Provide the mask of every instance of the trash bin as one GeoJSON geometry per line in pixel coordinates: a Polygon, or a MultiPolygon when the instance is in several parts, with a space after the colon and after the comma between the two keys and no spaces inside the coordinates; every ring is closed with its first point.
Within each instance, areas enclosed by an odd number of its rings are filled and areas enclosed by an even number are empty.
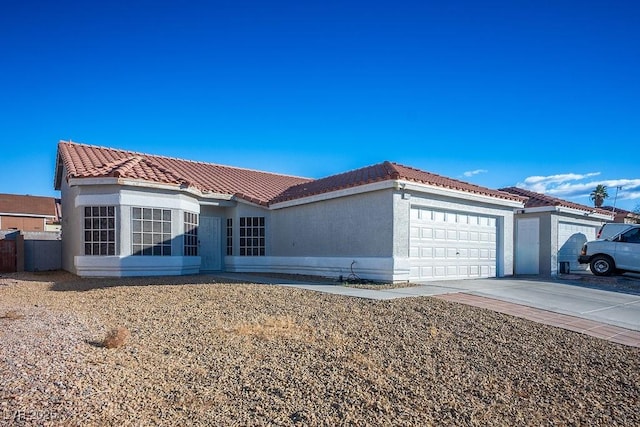
{"type": "Polygon", "coordinates": [[[560,274],[569,274],[570,272],[570,262],[559,262],[560,266],[559,270],[560,274]]]}

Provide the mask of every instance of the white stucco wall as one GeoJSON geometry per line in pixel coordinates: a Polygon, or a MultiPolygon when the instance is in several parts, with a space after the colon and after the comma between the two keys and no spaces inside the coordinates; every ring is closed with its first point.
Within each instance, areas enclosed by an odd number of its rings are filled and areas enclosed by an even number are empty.
{"type": "Polygon", "coordinates": [[[61,222],[62,244],[62,269],[77,274],[77,271],[74,262],[74,256],[82,253],[82,234],[83,220],[78,208],[75,207],[75,195],[79,193],[79,187],[70,187],[66,180],[62,180],[60,189],[61,195],[62,212],[63,214],[61,222]]]}
{"type": "MultiPolygon", "coordinates": [[[[391,280],[393,265],[393,212],[392,189],[386,189],[360,194],[354,194],[276,209],[270,211],[256,206],[239,204],[234,216],[234,224],[243,216],[265,216],[266,236],[266,257],[238,256],[225,257],[227,271],[262,271],[320,275],[333,278],[347,277],[353,272],[364,279],[391,280]]],[[[237,247],[239,237],[234,234],[234,242],[237,247]]]]}
{"type": "MultiPolygon", "coordinates": [[[[493,216],[497,223],[497,275],[502,276],[513,274],[513,203],[440,189],[430,190],[419,184],[412,184],[409,189],[390,181],[335,192],[279,205],[269,208],[241,201],[206,199],[178,189],[173,190],[156,186],[106,184],[102,185],[78,183],[70,188],[64,181],[61,186],[64,212],[63,225],[63,268],[82,276],[107,276],[187,274],[200,272],[201,257],[183,257],[183,212],[188,211],[220,219],[220,253],[225,271],[254,271],[314,274],[335,278],[353,273],[362,278],[386,281],[403,281],[409,278],[410,209],[413,205],[493,216]],[[131,233],[131,207],[152,207],[172,210],[172,257],[132,256],[131,233]],[[117,256],[84,256],[83,233],[83,206],[110,206],[117,206],[117,256]],[[264,217],[266,231],[265,256],[239,256],[239,225],[241,217],[264,217]],[[226,218],[233,218],[233,255],[226,256],[226,218]]],[[[207,239],[205,235],[199,234],[199,240],[207,239]]]]}
{"type": "Polygon", "coordinates": [[[271,248],[271,256],[296,256],[301,255],[323,257],[390,257],[393,253],[393,207],[391,190],[382,190],[374,192],[354,195],[272,211],[271,232],[274,237],[271,248]]]}
{"type": "Polygon", "coordinates": [[[200,214],[200,204],[196,198],[187,194],[160,188],[130,187],[111,184],[101,185],[76,185],[71,187],[64,181],[61,186],[63,205],[63,268],[80,276],[124,276],[193,274],[199,272],[200,257],[183,257],[184,211],[200,214]],[[171,209],[172,213],[172,256],[133,256],[131,238],[131,217],[132,207],[137,207],[171,209]],[[116,206],[116,256],[84,256],[84,206],[116,206]]]}
{"type": "MultiPolygon", "coordinates": [[[[574,213],[560,211],[554,207],[550,207],[545,209],[526,211],[524,213],[518,212],[515,214],[515,218],[538,218],[539,224],[538,274],[542,276],[553,276],[559,274],[559,262],[561,261],[563,246],[566,242],[561,240],[559,234],[559,227],[560,223],[590,228],[595,239],[595,232],[605,221],[601,218],[586,215],[582,212],[574,213]]],[[[572,243],[576,246],[568,253],[571,253],[572,269],[578,268],[584,270],[587,266],[577,266],[577,252],[583,243],[593,237],[589,236],[584,236],[583,242],[577,241],[572,243]]],[[[514,237],[514,244],[518,238],[517,233],[514,237]]],[[[517,251],[514,250],[515,256],[518,256],[517,251]]],[[[568,261],[566,254],[564,261],[568,261]]]]}
{"type": "MultiPolygon", "coordinates": [[[[266,257],[226,257],[226,268],[230,271],[264,271],[322,275],[333,278],[347,277],[354,272],[360,278],[384,281],[409,281],[410,267],[409,251],[410,217],[411,206],[421,206],[496,217],[497,229],[497,276],[513,275],[513,208],[516,202],[496,200],[484,197],[468,200],[460,192],[451,197],[412,190],[404,190],[390,182],[374,187],[371,191],[356,193],[338,192],[338,197],[332,198],[327,195],[306,204],[295,204],[265,212],[267,228],[268,249],[266,257]]],[[[250,216],[246,212],[237,216],[250,216]]]]}

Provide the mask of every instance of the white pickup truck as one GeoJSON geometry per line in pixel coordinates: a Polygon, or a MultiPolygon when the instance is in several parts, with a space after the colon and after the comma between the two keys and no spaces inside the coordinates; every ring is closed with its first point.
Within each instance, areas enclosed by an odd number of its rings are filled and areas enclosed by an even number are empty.
{"type": "Polygon", "coordinates": [[[581,264],[590,264],[590,268],[593,274],[600,276],[606,276],[616,273],[633,272],[640,273],[640,224],[630,226],[624,230],[610,237],[587,242],[583,246],[578,261],[581,264]]]}

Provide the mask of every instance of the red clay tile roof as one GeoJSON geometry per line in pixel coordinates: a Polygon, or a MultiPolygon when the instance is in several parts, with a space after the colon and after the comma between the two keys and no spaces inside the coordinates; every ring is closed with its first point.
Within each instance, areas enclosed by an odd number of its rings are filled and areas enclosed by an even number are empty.
{"type": "Polygon", "coordinates": [[[600,208],[609,212],[613,212],[615,209],[615,212],[621,214],[625,214],[629,215],[629,214],[633,215],[635,213],[630,211],[616,207],[615,208],[612,206],[603,206],[600,208]]]}
{"type": "Polygon", "coordinates": [[[525,208],[546,207],[558,206],[565,207],[588,212],[594,212],[607,215],[611,214],[605,210],[575,203],[536,192],[515,187],[506,187],[499,190],[529,198],[525,203],[525,208]]]}
{"type": "Polygon", "coordinates": [[[51,197],[34,196],[26,195],[4,194],[0,194],[0,214],[11,214],[22,215],[57,217],[56,199],[51,197]]]}
{"type": "Polygon", "coordinates": [[[495,197],[506,200],[523,201],[520,197],[505,192],[494,190],[457,180],[394,163],[386,161],[381,163],[293,186],[270,202],[274,203],[281,202],[343,189],[355,187],[366,184],[390,180],[404,180],[450,189],[459,190],[465,192],[495,197]]]}
{"type": "Polygon", "coordinates": [[[177,185],[196,188],[204,193],[214,193],[232,195],[259,204],[265,205],[273,198],[291,186],[310,181],[310,179],[270,173],[213,164],[138,153],[122,150],[88,145],[64,141],[60,141],[58,148],[59,156],[67,171],[66,178],[119,177],[143,180],[152,182],[177,185]]]}
{"type": "MultiPolygon", "coordinates": [[[[58,148],[59,156],[58,163],[62,162],[67,170],[66,178],[121,177],[196,188],[204,193],[214,193],[230,195],[263,205],[281,202],[387,180],[403,180],[493,197],[505,200],[522,201],[521,197],[508,193],[479,186],[390,162],[385,162],[316,180],[219,165],[138,153],[116,149],[100,147],[64,141],[60,141],[58,148]]],[[[63,177],[56,175],[56,188],[60,189],[60,181],[63,177]]],[[[59,166],[57,174],[61,173],[59,166]]]]}

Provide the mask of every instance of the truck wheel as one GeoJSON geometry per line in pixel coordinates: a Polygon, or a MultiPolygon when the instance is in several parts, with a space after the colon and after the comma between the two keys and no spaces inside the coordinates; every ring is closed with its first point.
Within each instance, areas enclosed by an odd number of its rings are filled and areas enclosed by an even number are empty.
{"type": "Polygon", "coordinates": [[[615,269],[615,265],[613,259],[608,256],[604,255],[598,255],[591,260],[590,264],[590,268],[593,274],[599,276],[608,276],[614,273],[615,269]]]}

